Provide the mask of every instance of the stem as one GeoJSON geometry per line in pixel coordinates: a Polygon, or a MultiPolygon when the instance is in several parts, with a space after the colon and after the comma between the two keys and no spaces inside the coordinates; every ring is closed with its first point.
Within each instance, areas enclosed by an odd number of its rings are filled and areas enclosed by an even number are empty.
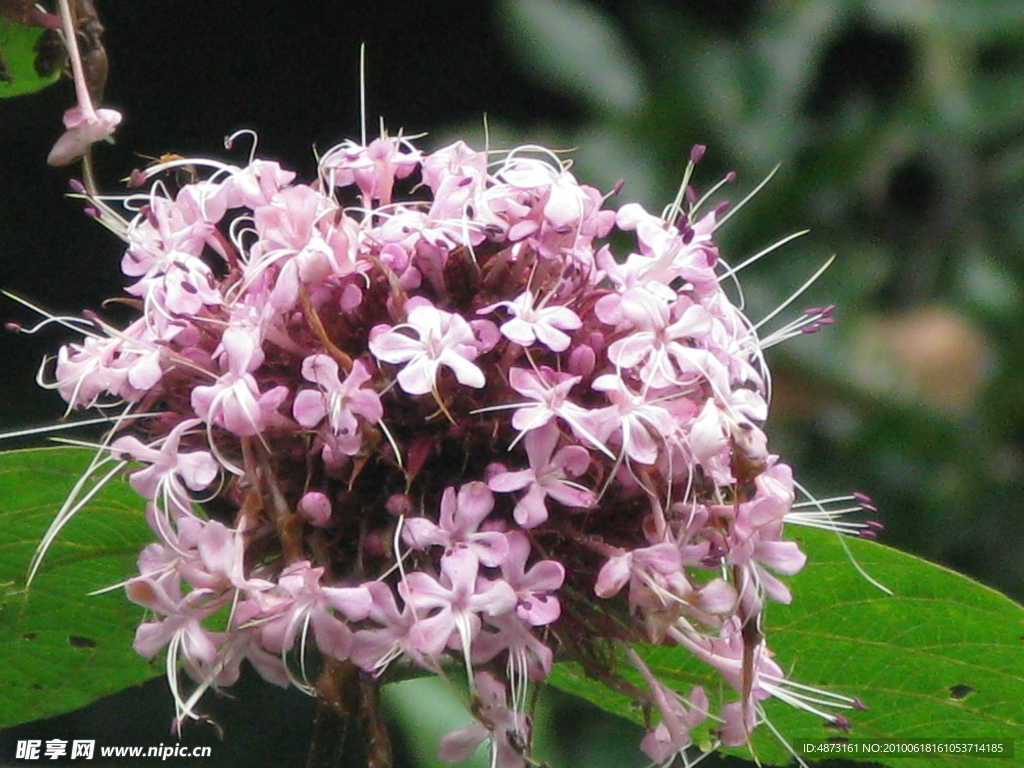
{"type": "Polygon", "coordinates": [[[361,708],[361,725],[368,768],[393,768],[393,756],[390,739],[382,715],[380,697],[380,681],[361,671],[359,677],[360,702],[361,708]]]}
{"type": "Polygon", "coordinates": [[[88,119],[94,120],[98,119],[87,84],[77,40],[77,28],[69,0],[59,0],[60,13],[68,56],[71,65],[77,100],[84,116],[88,119]]]}
{"type": "Polygon", "coordinates": [[[337,768],[341,763],[348,732],[349,718],[340,716],[333,708],[322,699],[318,698],[312,738],[305,768],[337,768]]]}
{"type": "Polygon", "coordinates": [[[379,680],[361,671],[354,664],[325,658],[325,665],[316,683],[317,709],[310,749],[305,768],[338,768],[353,764],[352,753],[346,754],[350,724],[355,719],[359,724],[367,768],[393,768],[393,758],[390,741],[380,710],[379,680]]]}
{"type": "Polygon", "coordinates": [[[317,697],[317,710],[306,768],[340,768],[351,720],[359,708],[357,681],[358,669],[350,662],[340,662],[331,658],[325,658],[323,668],[315,686],[317,697]]]}

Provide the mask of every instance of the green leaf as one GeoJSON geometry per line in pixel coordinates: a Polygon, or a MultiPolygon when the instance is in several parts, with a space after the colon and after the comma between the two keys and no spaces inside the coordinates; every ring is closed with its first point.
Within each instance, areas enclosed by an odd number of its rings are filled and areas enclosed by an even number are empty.
{"type": "MultiPolygon", "coordinates": [[[[794,681],[862,698],[869,711],[845,711],[853,726],[845,735],[823,727],[821,720],[772,699],[765,709],[774,726],[786,739],[817,739],[840,736],[856,739],[1012,738],[1024,731],[1024,608],[997,592],[949,570],[873,542],[844,540],[865,570],[895,593],[890,597],[865,581],[855,570],[834,534],[804,529],[795,536],[810,559],[803,570],[788,581],[795,597],[791,606],[770,606],[764,630],[771,650],[794,681]]],[[[698,683],[713,693],[721,688],[714,675],[681,648],[658,646],[639,650],[658,679],[685,695],[698,683]]],[[[572,663],[558,663],[550,682],[608,710],[642,723],[644,718],[633,702],[589,679],[572,663]]],[[[764,765],[787,765],[790,756],[765,727],[759,728],[754,740],[755,751],[764,765]]],[[[1020,764],[1004,759],[961,755],[955,761],[958,768],[1020,764]]],[[[914,768],[950,768],[948,758],[914,758],[914,768]]],[[[870,761],[905,768],[908,760],[875,755],[870,761]]],[[[623,676],[640,685],[638,675],[623,667],[623,676]]]]}
{"type": "Polygon", "coordinates": [[[641,108],[644,94],[644,88],[639,65],[616,26],[596,8],[579,0],[505,0],[500,6],[502,10],[502,23],[514,31],[508,37],[524,65],[555,88],[573,93],[601,111],[630,114],[641,108]]]}
{"type": "Polygon", "coordinates": [[[35,48],[36,43],[45,30],[5,21],[0,18],[0,52],[6,65],[11,82],[0,81],[0,98],[17,96],[36,92],[55,82],[60,77],[60,67],[57,67],[52,75],[45,77],[40,77],[35,70],[34,62],[36,57],[35,48]]]}
{"type": "Polygon", "coordinates": [[[75,448],[48,448],[0,453],[0,693],[0,728],[59,714],[85,705],[96,699],[153,677],[156,672],[131,649],[132,637],[143,610],[127,601],[122,590],[89,597],[88,593],[123,581],[135,573],[134,563],[142,547],[153,539],[144,520],[142,500],[121,479],[113,480],[68,523],[47,554],[27,594],[24,588],[29,562],[37,544],[70,490],[87,467],[93,452],[75,448]]]}

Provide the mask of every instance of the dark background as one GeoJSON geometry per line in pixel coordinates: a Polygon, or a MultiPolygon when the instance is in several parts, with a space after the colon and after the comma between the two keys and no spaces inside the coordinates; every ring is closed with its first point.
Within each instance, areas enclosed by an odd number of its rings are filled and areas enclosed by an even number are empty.
{"type": "MultiPolygon", "coordinates": [[[[1024,4],[1010,0],[902,3],[663,0],[564,2],[585,21],[551,40],[542,33],[559,4],[537,0],[243,2],[239,0],[97,0],[112,64],[106,102],[126,115],[114,147],[98,147],[97,166],[104,189],[163,152],[225,156],[220,139],[240,127],[258,130],[260,155],[277,159],[309,178],[314,150],[359,134],[359,44],[367,46],[366,86],[370,136],[382,115],[390,132],[429,133],[418,145],[428,149],[458,132],[479,131],[486,114],[493,135],[579,148],[578,175],[606,189],[618,178],[654,211],[671,198],[691,144],[710,145],[700,175],[705,187],[727,169],[738,170],[744,191],[780,162],[773,184],[721,233],[733,263],[790,232],[810,226],[812,233],[742,275],[754,317],[782,301],[832,252],[840,259],[799,305],[836,302],[840,324],[828,334],[772,349],[776,389],[768,436],[811,490],[823,496],[858,489],[872,493],[887,528],[882,541],[962,570],[1020,599],[1024,597],[1022,489],[1024,474],[1024,258],[1024,4]],[[568,51],[610,51],[573,82],[550,63],[568,51]],[[607,100],[578,85],[588,79],[617,89],[607,100]]],[[[120,243],[63,196],[73,171],[44,165],[73,92],[67,81],[31,97],[0,101],[0,286],[56,312],[77,313],[121,292],[120,243]]],[[[216,765],[300,765],[313,712],[309,700],[248,682],[219,706],[230,737],[214,751],[216,765]]],[[[170,697],[158,680],[143,694],[122,696],[64,719],[4,734],[0,748],[18,734],[111,734],[108,743],[158,743],[169,739],[170,697]]],[[[63,403],[32,382],[39,361],[64,339],[58,331],[34,337],[0,334],[0,425],[7,428],[47,423],[62,414],[63,403]]],[[[638,765],[634,739],[603,723],[604,738],[624,743],[603,765],[638,765]]],[[[566,740],[581,722],[598,721],[561,704],[553,716],[566,740]]],[[[31,312],[0,298],[0,317],[29,322],[31,312]]],[[[243,140],[232,157],[239,162],[249,148],[243,140]]]]}

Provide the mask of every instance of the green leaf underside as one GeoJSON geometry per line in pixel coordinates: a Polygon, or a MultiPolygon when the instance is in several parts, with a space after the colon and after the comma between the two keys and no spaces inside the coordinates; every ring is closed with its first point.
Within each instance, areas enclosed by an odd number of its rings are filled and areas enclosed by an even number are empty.
{"type": "Polygon", "coordinates": [[[6,63],[11,82],[0,81],[0,98],[29,94],[39,91],[56,81],[60,75],[59,66],[52,76],[41,77],[37,74],[34,67],[35,54],[34,45],[44,30],[39,28],[25,26],[0,19],[0,50],[6,63]]]}
{"type": "Polygon", "coordinates": [[[89,597],[89,592],[121,582],[135,573],[134,563],[140,551],[152,538],[143,516],[143,503],[125,482],[116,478],[70,521],[48,552],[27,595],[24,589],[29,561],[38,543],[78,477],[85,471],[93,452],[75,448],[49,448],[0,453],[0,686],[0,728],[55,715],[81,707],[101,697],[154,677],[156,670],[132,651],[131,641],[144,611],[126,599],[122,590],[89,597]]]}
{"type": "MultiPolygon", "coordinates": [[[[852,566],[833,533],[801,529],[793,535],[810,558],[804,569],[788,581],[795,598],[792,606],[769,606],[764,631],[780,665],[798,682],[861,698],[869,711],[844,711],[853,726],[845,735],[825,727],[820,719],[774,700],[765,703],[769,719],[786,739],[845,737],[853,739],[942,739],[1013,738],[1024,733],[1024,608],[999,593],[947,569],[870,541],[846,540],[860,565],[895,593],[889,597],[865,581],[852,566]]],[[[680,647],[650,646],[639,650],[658,679],[686,696],[694,684],[704,685],[713,699],[723,689],[715,674],[680,647]]],[[[557,663],[550,683],[610,711],[643,724],[643,712],[627,698],[586,677],[576,663],[557,663]]],[[[877,754],[863,759],[900,768],[1024,765],[1024,755],[1017,753],[1010,759],[959,755],[955,758],[889,758],[877,754]]],[[[754,750],[764,765],[786,765],[792,759],[764,725],[754,735],[754,750]]],[[[640,677],[624,665],[621,674],[642,689],[640,677]]],[[[749,758],[747,749],[726,751],[749,758]]],[[[698,744],[707,732],[693,733],[698,744]]],[[[726,700],[737,698],[728,690],[726,700]]]]}

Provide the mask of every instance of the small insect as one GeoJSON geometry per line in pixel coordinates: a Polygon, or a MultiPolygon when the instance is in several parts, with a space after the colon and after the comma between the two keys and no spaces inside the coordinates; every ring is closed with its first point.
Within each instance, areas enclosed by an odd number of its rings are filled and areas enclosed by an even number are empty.
{"type": "MultiPolygon", "coordinates": [[[[199,178],[198,170],[193,164],[180,163],[187,159],[180,154],[169,152],[155,157],[139,153],[135,153],[140,157],[151,161],[146,168],[150,168],[177,163],[174,167],[165,169],[164,172],[173,174],[169,177],[180,187],[186,184],[196,182],[199,178]]],[[[150,175],[136,168],[129,178],[128,186],[136,188],[143,186],[146,182],[150,175]]]]}

